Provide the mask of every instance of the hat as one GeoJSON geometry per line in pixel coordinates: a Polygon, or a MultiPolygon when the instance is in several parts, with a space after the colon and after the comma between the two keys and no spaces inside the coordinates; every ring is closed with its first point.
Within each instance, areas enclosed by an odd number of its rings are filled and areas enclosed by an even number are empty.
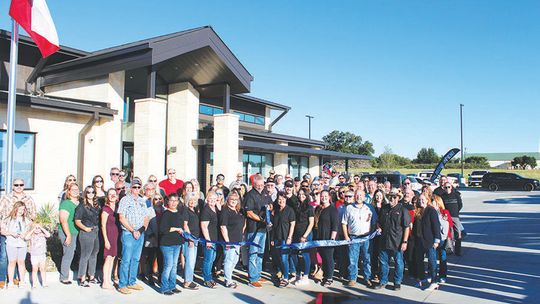
{"type": "Polygon", "coordinates": [[[392,188],[390,192],[389,192],[387,196],[390,197],[396,196],[399,197],[400,195],[397,188],[392,188]]]}
{"type": "Polygon", "coordinates": [[[274,179],[270,177],[268,179],[267,177],[266,184],[271,183],[275,183],[274,179]]]}
{"type": "Polygon", "coordinates": [[[140,179],[136,178],[134,178],[131,183],[133,185],[140,185],[138,186],[142,185],[142,183],[140,179]]]}
{"type": "Polygon", "coordinates": [[[292,181],[288,180],[287,180],[284,185],[286,185],[284,186],[290,188],[294,187],[294,185],[292,181]]]}

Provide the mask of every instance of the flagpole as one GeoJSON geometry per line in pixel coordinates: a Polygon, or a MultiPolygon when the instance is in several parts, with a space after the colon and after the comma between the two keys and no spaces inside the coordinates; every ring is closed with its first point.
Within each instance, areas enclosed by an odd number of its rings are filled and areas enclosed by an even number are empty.
{"type": "Polygon", "coordinates": [[[18,59],[18,34],[19,24],[12,18],[12,33],[11,38],[10,61],[10,67],[8,97],[7,120],[7,165],[5,179],[4,181],[6,193],[10,193],[12,189],[13,172],[14,162],[13,152],[14,146],[14,137],[16,102],[16,78],[18,59]]]}

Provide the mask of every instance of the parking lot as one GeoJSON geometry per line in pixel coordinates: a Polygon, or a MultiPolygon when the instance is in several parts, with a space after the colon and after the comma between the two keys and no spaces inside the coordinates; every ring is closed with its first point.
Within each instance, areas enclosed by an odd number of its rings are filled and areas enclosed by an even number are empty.
{"type": "MultiPolygon", "coordinates": [[[[540,191],[528,192],[488,192],[477,189],[463,190],[464,208],[462,212],[462,220],[469,236],[464,240],[464,253],[463,257],[449,256],[449,281],[438,290],[429,293],[413,287],[413,281],[406,277],[400,293],[389,290],[374,291],[358,284],[355,288],[347,288],[337,281],[329,288],[324,288],[313,283],[302,288],[290,287],[281,290],[269,284],[260,289],[253,289],[242,283],[237,290],[231,290],[221,287],[215,290],[202,288],[197,291],[183,291],[179,296],[164,297],[145,285],[145,291],[125,296],[113,291],[104,291],[96,286],[89,288],[62,285],[57,282],[57,274],[49,273],[50,288],[32,290],[12,289],[0,291],[2,303],[72,303],[76,301],[83,303],[108,303],[124,301],[131,303],[147,303],[151,302],[168,303],[342,303],[370,303],[374,302],[399,303],[538,303],[540,292],[536,286],[540,286],[540,191]]],[[[245,274],[240,273],[236,278],[241,282],[245,282],[245,274]]]]}

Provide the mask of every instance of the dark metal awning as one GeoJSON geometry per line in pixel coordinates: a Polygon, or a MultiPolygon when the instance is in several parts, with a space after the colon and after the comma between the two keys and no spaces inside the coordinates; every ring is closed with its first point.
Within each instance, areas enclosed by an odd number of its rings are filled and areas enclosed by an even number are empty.
{"type": "Polygon", "coordinates": [[[292,146],[287,146],[276,144],[258,142],[241,140],[239,143],[239,149],[248,149],[257,151],[274,152],[293,154],[320,156],[333,160],[370,160],[373,158],[366,155],[362,155],[349,153],[345,153],[333,151],[326,150],[292,146]]]}

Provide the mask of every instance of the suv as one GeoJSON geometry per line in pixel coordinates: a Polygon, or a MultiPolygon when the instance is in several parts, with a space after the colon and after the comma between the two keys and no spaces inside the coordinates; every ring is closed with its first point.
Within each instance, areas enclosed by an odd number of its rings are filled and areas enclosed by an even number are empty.
{"type": "Polygon", "coordinates": [[[489,173],[489,171],[472,171],[470,175],[469,173],[468,180],[468,186],[470,187],[477,186],[481,186],[482,184],[482,179],[485,174],[489,173]]]}
{"type": "Polygon", "coordinates": [[[483,188],[488,189],[492,191],[496,191],[500,189],[515,190],[519,190],[532,191],[540,187],[540,183],[537,179],[525,178],[517,174],[513,173],[504,173],[488,173],[483,176],[482,185],[483,188]]]}
{"type": "Polygon", "coordinates": [[[366,174],[361,176],[362,180],[367,177],[371,180],[372,180],[376,179],[378,183],[383,183],[387,181],[391,183],[393,188],[400,188],[404,179],[406,178],[406,176],[401,174],[389,173],[391,174],[366,174]]]}

